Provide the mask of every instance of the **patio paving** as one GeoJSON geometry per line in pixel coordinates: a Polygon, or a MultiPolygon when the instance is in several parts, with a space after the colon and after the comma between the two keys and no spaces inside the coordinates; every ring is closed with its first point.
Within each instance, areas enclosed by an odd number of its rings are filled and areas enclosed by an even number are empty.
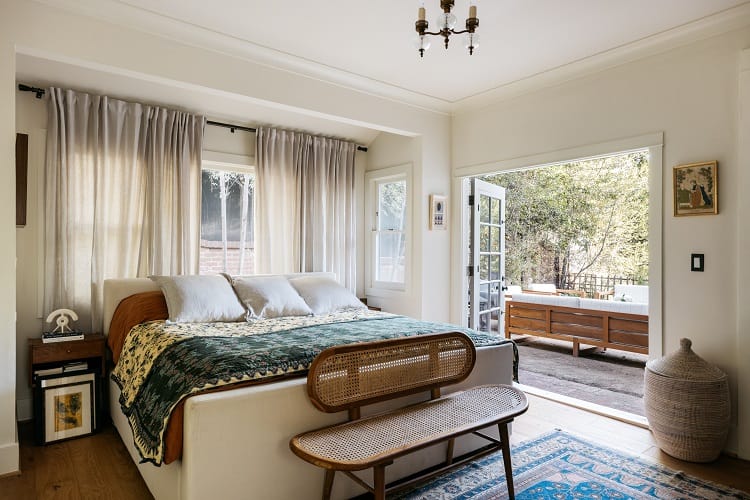
{"type": "Polygon", "coordinates": [[[605,351],[582,355],[576,358],[572,354],[572,343],[513,335],[519,349],[519,382],[530,386],[638,415],[644,416],[643,393],[644,366],[649,357],[644,355],[609,349],[605,351]]]}

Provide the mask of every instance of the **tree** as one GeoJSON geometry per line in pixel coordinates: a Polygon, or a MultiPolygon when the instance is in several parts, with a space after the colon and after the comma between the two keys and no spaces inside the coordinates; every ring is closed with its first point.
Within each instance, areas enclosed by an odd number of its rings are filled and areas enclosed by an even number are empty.
{"type": "Polygon", "coordinates": [[[554,282],[558,288],[565,288],[568,283],[584,272],[610,276],[626,276],[637,282],[646,282],[648,271],[648,160],[646,151],[486,176],[482,180],[506,187],[506,273],[508,283],[526,285],[533,282],[554,282]]]}
{"type": "Polygon", "coordinates": [[[241,275],[245,269],[246,246],[253,241],[252,210],[254,183],[254,175],[246,173],[204,169],[202,173],[202,212],[201,239],[216,239],[217,225],[220,230],[220,240],[222,244],[223,262],[223,272],[229,272],[228,265],[229,242],[237,241],[239,245],[239,259],[238,270],[231,270],[241,275]]]}

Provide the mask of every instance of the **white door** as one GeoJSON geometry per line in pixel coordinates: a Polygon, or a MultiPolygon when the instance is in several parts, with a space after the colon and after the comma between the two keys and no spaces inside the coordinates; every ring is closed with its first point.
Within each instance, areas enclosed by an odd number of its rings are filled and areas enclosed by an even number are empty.
{"type": "Polygon", "coordinates": [[[476,179],[471,179],[470,210],[470,260],[468,269],[469,273],[469,327],[481,331],[503,334],[503,318],[505,307],[504,292],[506,288],[504,283],[505,255],[505,188],[476,179]]]}

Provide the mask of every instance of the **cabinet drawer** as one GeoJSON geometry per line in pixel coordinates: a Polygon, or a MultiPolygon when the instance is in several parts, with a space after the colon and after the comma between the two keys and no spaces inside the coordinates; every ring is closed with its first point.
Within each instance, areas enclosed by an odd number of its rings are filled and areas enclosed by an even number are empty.
{"type": "Polygon", "coordinates": [[[89,341],[84,340],[78,341],[52,343],[39,345],[34,345],[32,353],[32,363],[36,364],[43,363],[65,361],[74,359],[96,357],[102,356],[104,352],[104,347],[102,341],[89,341]]]}

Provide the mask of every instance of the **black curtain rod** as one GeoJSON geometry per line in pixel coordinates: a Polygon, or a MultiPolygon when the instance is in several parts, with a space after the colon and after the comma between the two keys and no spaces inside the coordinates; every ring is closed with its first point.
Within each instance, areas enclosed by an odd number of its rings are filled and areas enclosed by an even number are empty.
{"type": "Polygon", "coordinates": [[[37,87],[30,86],[23,84],[18,84],[18,90],[23,91],[29,92],[33,92],[36,94],[36,98],[41,99],[44,95],[46,91],[45,89],[37,87]]]}
{"type": "MultiPolygon", "coordinates": [[[[257,129],[253,128],[225,123],[209,120],[207,120],[206,124],[226,128],[228,128],[233,134],[236,130],[240,130],[248,132],[255,133],[257,129]]],[[[44,95],[46,91],[45,89],[22,84],[18,84],[18,90],[22,91],[33,92],[35,93],[37,98],[41,99],[44,95]]],[[[357,150],[367,152],[368,148],[364,146],[357,145],[357,150]]]]}
{"type": "MultiPolygon", "coordinates": [[[[227,128],[233,133],[237,130],[247,131],[253,133],[257,132],[256,128],[247,127],[225,123],[209,120],[205,122],[210,125],[227,128]]],[[[368,148],[364,146],[357,145],[357,150],[367,152],[368,148]]]]}
{"type": "Polygon", "coordinates": [[[210,125],[227,128],[234,134],[235,130],[240,130],[248,132],[255,133],[257,130],[254,128],[236,125],[225,123],[209,120],[205,122],[210,125]]]}

